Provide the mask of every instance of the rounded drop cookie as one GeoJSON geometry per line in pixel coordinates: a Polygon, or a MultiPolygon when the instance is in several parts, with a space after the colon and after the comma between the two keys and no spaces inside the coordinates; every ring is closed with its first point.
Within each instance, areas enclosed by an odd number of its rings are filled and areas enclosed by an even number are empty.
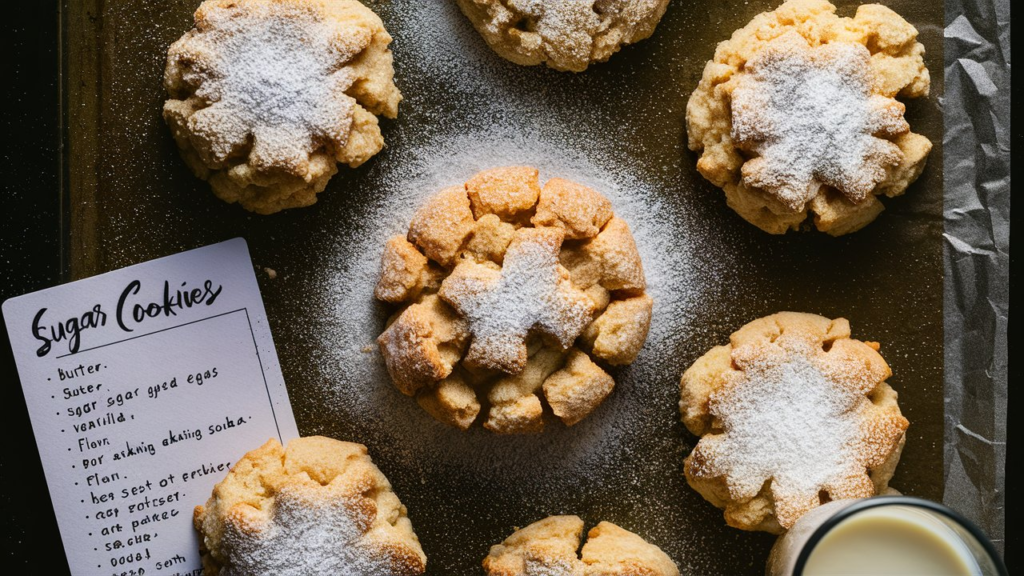
{"type": "Polygon", "coordinates": [[[896,393],[886,381],[892,374],[876,343],[852,339],[848,320],[786,311],[753,321],[732,334],[729,344],[712,348],[682,375],[680,408],[684,425],[701,439],[685,461],[684,472],[689,484],[715,506],[723,508],[726,522],[735,528],[781,533],[787,530],[807,511],[832,500],[867,497],[885,492],[901,455],[908,423],[899,410],[896,393]]]}
{"type": "Polygon", "coordinates": [[[316,436],[291,440],[285,448],[275,438],[242,457],[215,487],[207,504],[195,508],[194,523],[200,534],[200,550],[206,576],[303,576],[344,574],[354,576],[412,576],[425,573],[426,558],[403,505],[392,491],[390,483],[370,459],[365,446],[316,436]]]}
{"type": "Polygon", "coordinates": [[[396,310],[377,342],[394,385],[438,420],[465,430],[480,418],[485,428],[498,433],[535,433],[543,430],[547,413],[572,426],[588,415],[612,392],[615,382],[608,368],[632,363],[640,352],[650,328],[653,300],[646,294],[646,282],[636,244],[626,222],[614,215],[610,201],[592,188],[554,177],[541,186],[537,169],[517,166],[484,170],[463,184],[439,191],[417,210],[406,235],[392,237],[384,248],[375,296],[396,310]]]}
{"type": "Polygon", "coordinates": [[[700,154],[696,169],[708,180],[724,190],[728,205],[747,221],[774,235],[804,227],[809,217],[816,229],[835,236],[857,231],[874,220],[883,209],[879,196],[901,196],[923,171],[932,144],[926,137],[913,133],[903,116],[905,106],[895,98],[927,97],[931,82],[916,29],[893,11],[881,5],[861,5],[853,18],[840,18],[827,0],[789,0],[774,11],[761,14],[718,46],[713,60],[707,63],[701,81],[688,101],[686,119],[690,149],[700,154]]]}
{"type": "Polygon", "coordinates": [[[337,163],[357,167],[381,150],[384,144],[376,115],[395,118],[401,96],[393,81],[392,53],[388,47],[392,39],[378,16],[356,0],[205,0],[195,12],[195,27],[169,47],[163,82],[170,96],[162,111],[188,167],[199,177],[208,181],[217,197],[263,215],[311,205],[337,170],[337,163]]]}

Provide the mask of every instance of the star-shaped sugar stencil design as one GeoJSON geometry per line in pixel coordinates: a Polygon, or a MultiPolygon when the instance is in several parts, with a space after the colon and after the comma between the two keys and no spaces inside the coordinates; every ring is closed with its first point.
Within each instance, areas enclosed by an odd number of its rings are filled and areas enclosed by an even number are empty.
{"type": "Polygon", "coordinates": [[[229,9],[210,10],[205,28],[181,40],[193,63],[185,78],[197,85],[196,96],[210,104],[196,112],[189,120],[195,133],[208,140],[215,160],[223,161],[251,143],[249,162],[261,167],[283,166],[291,168],[302,165],[319,142],[330,142],[338,150],[345,145],[350,130],[355,101],[345,94],[355,80],[346,64],[358,52],[356,44],[337,41],[338,31],[308,15],[269,7],[240,18],[229,9]]]}
{"type": "Polygon", "coordinates": [[[813,47],[797,32],[789,32],[773,40],[746,64],[746,72],[732,92],[732,137],[740,147],[754,155],[742,167],[743,184],[766,191],[792,210],[800,210],[826,186],[836,189],[852,203],[862,202],[887,175],[887,169],[898,164],[904,157],[898,146],[882,137],[893,137],[910,131],[903,117],[904,105],[893,99],[873,93],[869,51],[861,44],[836,42],[813,47]]]}
{"type": "Polygon", "coordinates": [[[471,261],[462,261],[442,284],[439,295],[469,321],[472,340],[466,358],[467,363],[517,374],[524,369],[528,357],[526,340],[533,329],[553,338],[566,350],[593,319],[594,306],[589,297],[572,285],[567,271],[560,265],[558,256],[565,234],[558,228],[520,228],[515,234],[507,250],[500,270],[471,261]]]}

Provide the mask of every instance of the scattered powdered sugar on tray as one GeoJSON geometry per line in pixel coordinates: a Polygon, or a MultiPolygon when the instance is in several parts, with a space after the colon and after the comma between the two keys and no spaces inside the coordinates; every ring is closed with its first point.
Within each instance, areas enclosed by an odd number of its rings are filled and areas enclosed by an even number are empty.
{"type": "Polygon", "coordinates": [[[599,151],[581,154],[571,142],[552,140],[549,134],[507,126],[497,126],[477,134],[453,134],[431,146],[408,150],[399,164],[376,163],[374,180],[382,185],[378,199],[351,220],[361,224],[339,230],[334,249],[335,258],[324,269],[321,319],[328,334],[323,346],[324,406],[347,418],[373,414],[387,439],[375,443],[375,450],[410,450],[419,466],[452,466],[536,478],[539,461],[552,476],[570,484],[574,474],[587,473],[605,460],[621,458],[619,437],[639,428],[654,387],[677,389],[677,374],[666,380],[663,369],[684,333],[691,308],[700,305],[701,284],[709,280],[706,258],[699,258],[686,232],[686,215],[659,200],[659,192],[599,151]],[[608,400],[587,419],[570,429],[553,422],[542,435],[526,437],[497,437],[480,429],[461,432],[436,422],[413,401],[393,388],[377,348],[376,337],[383,331],[388,311],[372,297],[382,252],[388,237],[406,232],[413,213],[427,197],[448,186],[461,184],[482,169],[522,163],[540,168],[542,182],[556,176],[588,185],[608,197],[616,214],[630,225],[642,260],[654,308],[651,330],[643,350],[634,365],[613,371],[617,385],[608,400]]]}
{"type": "MultiPolygon", "coordinates": [[[[776,312],[781,304],[826,311],[844,301],[823,293],[849,291],[844,274],[808,276],[803,271],[858,265],[854,287],[880,308],[903,292],[886,283],[892,265],[931,261],[916,218],[895,224],[885,238],[907,241],[906,250],[889,250],[884,243],[866,241],[867,251],[850,251],[864,236],[812,250],[795,237],[782,240],[750,234],[695,172],[683,129],[686,100],[714,46],[756,10],[754,4],[696,12],[670,8],[655,36],[578,75],[517,66],[497,57],[451,0],[366,0],[394,37],[396,81],[405,96],[398,119],[380,121],[388,147],[360,168],[335,178],[316,206],[267,218],[220,203],[186,168],[159,113],[166,96],[162,82],[167,47],[192,27],[192,11],[199,3],[129,1],[103,4],[103,33],[78,47],[102,55],[102,108],[93,112],[92,98],[71,100],[87,107],[75,133],[97,138],[74,141],[88,158],[92,145],[104,151],[97,159],[97,196],[76,207],[75,218],[98,221],[71,259],[79,271],[101,271],[236,236],[247,236],[256,261],[278,270],[278,280],[262,283],[300,429],[366,444],[401,496],[432,560],[431,574],[476,574],[487,547],[507,537],[512,528],[555,513],[581,514],[588,522],[609,519],[663,547],[688,574],[723,573],[723,565],[756,574],[771,537],[734,530],[683,480],[682,461],[693,441],[678,422],[678,376],[697,357],[754,316],[751,311],[776,312]],[[556,421],[540,436],[497,437],[479,428],[464,433],[436,422],[390,384],[374,342],[387,314],[371,297],[384,240],[407,229],[413,211],[426,197],[485,168],[512,163],[531,163],[542,170],[542,181],[558,175],[590,186],[609,197],[636,237],[655,307],[650,336],[636,364],[614,372],[617,387],[593,415],[569,430],[556,421]],[[691,48],[703,34],[709,40],[691,48]]],[[[891,320],[875,336],[911,355],[901,366],[920,397],[941,390],[941,359],[931,341],[891,320]]],[[[914,424],[938,425],[938,440],[918,426],[911,459],[941,451],[941,416],[922,403],[914,424]]],[[[932,499],[942,496],[931,475],[915,475],[909,483],[932,499]]],[[[909,214],[933,214],[930,208],[911,199],[909,214]]],[[[935,120],[934,101],[916,115],[935,120]]]]}
{"type": "MultiPolygon", "coordinates": [[[[594,77],[516,66],[494,55],[453,2],[389,1],[371,3],[394,37],[396,80],[405,97],[397,121],[381,124],[388,147],[356,173],[358,187],[372,186],[372,194],[345,199],[346,181],[333,182],[317,209],[339,214],[326,247],[322,235],[316,244],[320,269],[306,283],[320,288],[302,303],[304,327],[318,335],[303,346],[311,364],[303,367],[302,399],[292,395],[303,434],[323,433],[366,444],[405,502],[420,538],[437,550],[432,570],[466,573],[465,566],[478,566],[488,548],[478,547],[482,529],[489,546],[508,536],[512,521],[525,524],[550,514],[573,513],[616,521],[665,548],[679,562],[687,562],[699,572],[708,568],[699,528],[690,525],[691,507],[683,512],[684,498],[700,499],[686,487],[682,472],[684,449],[678,412],[679,376],[696,352],[692,337],[707,327],[694,321],[710,299],[723,296],[722,270],[735,259],[708,240],[724,232],[712,229],[693,207],[695,193],[681,176],[689,163],[682,135],[674,136],[686,100],[675,101],[675,109],[647,118],[662,135],[678,143],[674,150],[648,153],[646,137],[637,137],[637,122],[625,122],[608,107],[640,107],[630,88],[642,70],[623,69],[612,80],[618,95],[595,95],[594,77]],[[387,238],[407,232],[412,216],[430,195],[464,182],[481,170],[510,164],[538,167],[541,183],[558,176],[592,188],[609,199],[616,216],[627,222],[635,239],[654,306],[650,334],[634,364],[610,370],[617,384],[607,399],[584,420],[569,429],[552,417],[539,435],[496,435],[478,426],[464,432],[438,422],[392,385],[376,343],[391,310],[373,298],[380,260],[387,238]],[[545,86],[556,78],[563,89],[550,91],[545,86]],[[652,485],[652,474],[665,479],[652,485]],[[680,541],[678,530],[691,534],[680,541]]],[[[741,320],[723,315],[716,319],[732,326],[741,320]]],[[[711,508],[697,508],[698,513],[718,518],[711,508]]]]}

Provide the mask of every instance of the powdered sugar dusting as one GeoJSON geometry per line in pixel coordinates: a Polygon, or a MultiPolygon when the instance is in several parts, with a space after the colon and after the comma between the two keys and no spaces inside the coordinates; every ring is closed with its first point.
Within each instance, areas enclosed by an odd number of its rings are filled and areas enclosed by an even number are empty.
{"type": "MultiPolygon", "coordinates": [[[[912,294],[906,311],[931,328],[942,323],[933,296],[941,285],[941,255],[932,250],[936,218],[941,216],[940,170],[925,171],[930,185],[907,204],[911,217],[851,241],[865,250],[812,238],[769,238],[739,221],[694,169],[695,155],[685,152],[685,103],[715,45],[769,4],[717,2],[699,11],[673,1],[655,36],[578,75],[510,64],[492,51],[453,1],[366,0],[394,37],[396,81],[406,97],[398,119],[379,121],[388,146],[360,168],[336,175],[316,206],[263,218],[221,203],[184,166],[158,112],[167,96],[161,87],[167,47],[190,28],[197,2],[106,1],[96,15],[104,30],[102,120],[90,110],[72,111],[101,145],[79,148],[85,158],[96,156],[97,198],[75,209],[76,216],[96,214],[92,236],[70,254],[76,275],[91,274],[237,236],[246,236],[257,264],[277,269],[278,279],[261,285],[300,430],[365,443],[401,497],[430,556],[430,574],[478,574],[481,557],[515,527],[555,513],[580,514],[588,521],[611,520],[661,546],[689,574],[757,574],[772,538],[733,529],[682,478],[681,461],[695,442],[678,422],[678,376],[693,360],[745,322],[784,306],[849,313],[851,290],[882,311],[912,294]],[[406,233],[413,211],[429,196],[486,168],[519,162],[542,168],[542,182],[557,175],[590,185],[613,201],[616,214],[629,223],[639,245],[655,306],[651,335],[637,363],[615,373],[617,389],[592,416],[569,430],[556,422],[540,437],[493,437],[481,429],[464,433],[437,423],[389,383],[374,344],[388,313],[370,300],[382,248],[389,235],[406,233]],[[914,269],[920,282],[899,283],[891,269],[914,269]]],[[[941,458],[941,411],[916,401],[941,393],[941,330],[922,330],[860,308],[907,388],[916,426],[902,470],[941,458]]],[[[900,488],[931,499],[941,499],[941,471],[903,474],[900,488]]],[[[941,8],[914,12],[928,50],[941,49],[941,8]]],[[[935,95],[913,114],[941,136],[941,112],[935,95]]],[[[98,75],[83,94],[98,94],[98,75]]]]}
{"type": "Polygon", "coordinates": [[[265,512],[269,522],[243,526],[241,531],[228,522],[222,545],[232,562],[220,572],[225,576],[255,576],[260,575],[291,576],[308,576],[316,574],[341,574],[355,576],[382,576],[393,573],[388,567],[381,553],[362,542],[363,533],[358,524],[356,509],[360,504],[337,494],[328,498],[312,497],[286,487],[278,493],[271,509],[265,512]]]}
{"type": "MultiPolygon", "coordinates": [[[[587,60],[589,57],[591,38],[601,23],[600,19],[594,8],[595,0],[562,0],[554,2],[542,0],[507,0],[508,7],[530,21],[539,35],[547,41],[568,47],[572,58],[587,60]]],[[[501,31],[493,21],[489,25],[497,34],[501,31]]]]}
{"type": "Polygon", "coordinates": [[[886,168],[900,162],[902,154],[896,145],[874,135],[903,133],[910,129],[902,117],[902,106],[894,100],[871,94],[870,55],[864,45],[848,43],[829,44],[812,49],[797,32],[789,32],[773,41],[747,64],[747,73],[740,80],[732,95],[732,136],[740,146],[748,148],[758,156],[743,166],[743,178],[746,185],[768,191],[793,210],[800,210],[826,186],[836,188],[854,203],[863,200],[886,175],[886,168]]]}
{"type": "Polygon", "coordinates": [[[525,576],[582,576],[583,572],[578,565],[574,565],[567,561],[548,561],[529,558],[525,560],[525,576]]]}
{"type": "MultiPolygon", "coordinates": [[[[652,454],[681,463],[660,486],[688,495],[682,475],[681,428],[674,407],[678,400],[678,379],[689,358],[680,354],[694,334],[707,328],[694,323],[701,307],[721,292],[719,268],[733,259],[707,239],[722,234],[675,194],[696,198],[681,177],[689,163],[681,137],[676,148],[660,155],[635,136],[635,124],[625,123],[591,101],[541,89],[548,76],[581,88],[593,78],[513,65],[494,54],[453,3],[391,0],[374,4],[394,37],[396,80],[407,99],[398,123],[381,123],[390,146],[365,166],[362,182],[373,187],[373,199],[340,207],[341,195],[333,195],[321,209],[343,215],[330,234],[331,246],[317,245],[319,274],[308,282],[322,292],[302,301],[304,330],[316,335],[301,352],[313,362],[302,367],[305,399],[295,403],[304,434],[345,432],[347,438],[367,444],[407,504],[420,537],[446,549],[447,566],[477,566],[486,551],[445,544],[477,537],[475,530],[489,518],[518,518],[524,523],[555,513],[575,513],[587,506],[596,514],[612,501],[637,512],[629,527],[660,545],[672,545],[683,515],[664,517],[646,502],[652,454]],[[463,432],[440,423],[393,387],[376,343],[391,311],[373,298],[383,248],[390,237],[406,233],[415,211],[440,190],[463,183],[482,170],[513,164],[538,167],[541,183],[557,176],[590,187],[610,200],[615,215],[627,223],[635,239],[654,306],[650,332],[643,350],[633,365],[612,370],[616,389],[593,413],[570,429],[553,420],[541,435],[498,436],[479,426],[463,432]],[[425,532],[422,516],[450,518],[442,532],[425,532]],[[478,489],[486,497],[473,499],[466,495],[478,489]]],[[[627,104],[633,78],[627,69],[621,83],[627,104]]],[[[499,542],[511,526],[505,521],[489,542],[499,542]]],[[[675,100],[676,114],[682,114],[685,97],[675,100]]],[[[693,551],[696,566],[708,559],[693,551]]],[[[734,325],[743,319],[724,317],[720,320],[734,325]]],[[[685,553],[672,553],[679,562],[685,553]]]]}
{"type": "Polygon", "coordinates": [[[649,35],[663,13],[668,0],[458,0],[461,5],[496,51],[515,62],[534,64],[544,62],[558,70],[584,71],[592,62],[605,61],[623,45],[631,43],[649,35]]]}
{"type": "Polygon", "coordinates": [[[743,375],[712,397],[711,411],[720,419],[724,434],[703,438],[701,445],[713,455],[714,472],[727,474],[731,491],[738,500],[757,495],[766,480],[772,479],[772,489],[777,498],[815,498],[820,490],[841,484],[848,478],[862,476],[864,471],[856,452],[860,437],[859,412],[855,411],[859,396],[826,377],[802,349],[792,349],[785,359],[761,358],[743,366],[743,375]]]}
{"type": "Polygon", "coordinates": [[[588,297],[574,288],[559,263],[558,256],[562,234],[559,230],[521,229],[514,237],[505,255],[501,271],[496,271],[474,262],[464,262],[443,282],[439,294],[468,320],[473,337],[468,355],[477,358],[487,358],[507,372],[518,373],[525,365],[527,335],[533,327],[555,338],[564,348],[568,348],[592,320],[593,307],[588,297]]]}
{"type": "Polygon", "coordinates": [[[602,460],[619,460],[618,438],[630,433],[653,407],[649,405],[653,388],[675,390],[677,375],[664,376],[665,365],[679,362],[673,355],[695,306],[699,306],[703,282],[714,282],[707,261],[696,258],[696,247],[690,243],[684,214],[659,199],[656,191],[611,157],[594,150],[585,157],[556,134],[498,124],[484,133],[450,134],[436,144],[408,151],[398,164],[375,163],[376,177],[383,184],[380,200],[352,217],[355,226],[338,231],[334,260],[325,269],[321,318],[327,333],[321,365],[325,380],[324,407],[343,415],[374,415],[386,440],[362,439],[379,450],[409,450],[421,467],[454,466],[506,474],[510,482],[526,471],[517,462],[543,462],[550,467],[541,473],[570,484],[574,476],[594,473],[602,460]],[[572,428],[553,427],[541,437],[489,440],[478,431],[460,432],[447,429],[393,389],[374,342],[384,327],[388,310],[373,299],[381,252],[388,238],[405,230],[415,210],[431,195],[488,167],[523,164],[539,167],[542,181],[559,176],[590,186],[610,199],[616,214],[630,225],[644,266],[649,293],[655,302],[648,340],[634,365],[615,371],[617,390],[594,414],[572,428]]]}
{"type": "Polygon", "coordinates": [[[196,87],[195,96],[210,104],[189,119],[194,131],[208,141],[215,160],[221,162],[252,141],[251,162],[256,166],[279,165],[293,166],[303,162],[324,140],[343,148],[348,136],[355,101],[344,94],[355,80],[352,72],[342,65],[361,49],[357,38],[343,34],[305,12],[272,5],[256,7],[208,10],[205,28],[189,34],[171,49],[172,58],[190,63],[183,75],[185,82],[196,87]]]}

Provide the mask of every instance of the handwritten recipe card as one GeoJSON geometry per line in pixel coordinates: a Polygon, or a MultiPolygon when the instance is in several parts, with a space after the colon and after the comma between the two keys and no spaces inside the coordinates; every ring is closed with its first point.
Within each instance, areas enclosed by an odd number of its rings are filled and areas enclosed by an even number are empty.
{"type": "Polygon", "coordinates": [[[74,575],[201,574],[198,537],[192,526],[192,510],[209,498],[212,489],[239,457],[273,437],[285,442],[298,435],[248,251],[243,239],[236,239],[8,300],[2,307],[70,569],[74,575]]]}

